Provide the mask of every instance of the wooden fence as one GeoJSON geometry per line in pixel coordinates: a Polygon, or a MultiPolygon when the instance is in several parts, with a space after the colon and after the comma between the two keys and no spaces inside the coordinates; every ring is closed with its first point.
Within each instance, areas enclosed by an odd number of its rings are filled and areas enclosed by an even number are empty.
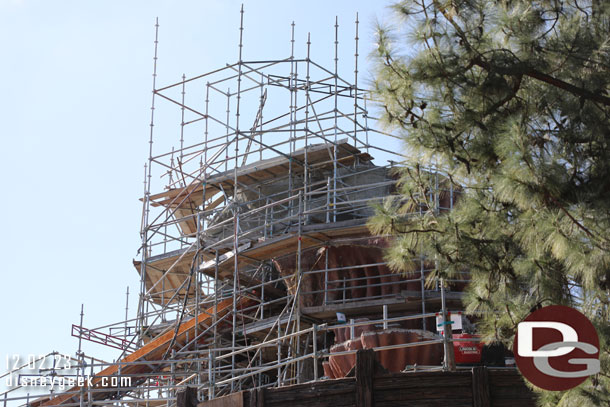
{"type": "MultiPolygon", "coordinates": [[[[450,407],[536,407],[535,396],[526,386],[518,372],[513,370],[489,369],[477,366],[470,371],[446,372],[418,372],[394,374],[389,374],[376,362],[373,350],[360,350],[357,354],[353,377],[275,388],[266,388],[244,391],[227,396],[199,403],[197,407],[355,407],[391,407],[398,406],[421,407],[437,406],[450,407]]],[[[185,401],[189,398],[178,396],[178,407],[196,407],[185,401]]]]}

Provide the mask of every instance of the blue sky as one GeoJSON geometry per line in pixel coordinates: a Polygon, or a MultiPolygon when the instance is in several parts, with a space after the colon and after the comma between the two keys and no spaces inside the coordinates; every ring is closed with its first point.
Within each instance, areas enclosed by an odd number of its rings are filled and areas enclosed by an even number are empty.
{"type": "MultiPolygon", "coordinates": [[[[192,76],[237,60],[237,51],[240,1],[227,0],[177,1],[134,1],[0,0],[0,208],[3,220],[0,247],[0,367],[5,371],[5,354],[41,354],[53,350],[74,354],[78,341],[70,336],[70,325],[78,322],[81,302],[85,304],[85,326],[93,327],[123,319],[126,287],[130,285],[130,314],[136,312],[138,277],[131,263],[139,246],[143,166],[146,159],[150,107],[154,20],[160,17],[159,86],[179,81],[181,75],[192,76]]],[[[341,73],[351,79],[353,69],[355,13],[360,12],[361,77],[367,77],[370,66],[365,56],[372,50],[374,20],[387,18],[386,2],[366,0],[261,1],[245,0],[244,58],[278,58],[290,56],[290,22],[296,21],[297,54],[304,55],[307,32],[312,32],[312,57],[331,67],[335,15],[339,15],[341,73]]],[[[112,349],[84,342],[84,352],[109,360],[117,356],[112,349]]]]}

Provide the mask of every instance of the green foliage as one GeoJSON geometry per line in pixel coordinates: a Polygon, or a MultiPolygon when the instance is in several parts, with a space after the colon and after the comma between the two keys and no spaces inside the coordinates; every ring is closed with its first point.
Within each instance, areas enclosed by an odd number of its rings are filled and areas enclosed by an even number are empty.
{"type": "Polygon", "coordinates": [[[377,66],[375,86],[386,124],[403,134],[408,159],[400,172],[399,197],[388,198],[370,222],[372,231],[397,235],[387,255],[391,268],[410,273],[411,259],[421,251],[436,262],[438,270],[431,278],[456,276],[469,270],[472,279],[464,299],[467,311],[480,317],[479,329],[486,339],[511,344],[517,323],[538,305],[561,304],[577,307],[594,322],[600,335],[602,372],[571,391],[563,393],[541,392],[541,405],[580,406],[608,405],[610,401],[609,354],[610,226],[610,3],[601,1],[415,0],[400,2],[392,7],[401,24],[392,29],[378,27],[378,47],[373,56],[377,66]],[[437,173],[442,174],[441,190],[455,190],[459,198],[452,211],[438,210],[437,173]]]}

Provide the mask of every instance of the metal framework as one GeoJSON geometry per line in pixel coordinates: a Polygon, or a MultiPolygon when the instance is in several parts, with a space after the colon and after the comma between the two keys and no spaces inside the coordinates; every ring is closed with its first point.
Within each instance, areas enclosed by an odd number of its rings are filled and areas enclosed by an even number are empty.
{"type": "MultiPolygon", "coordinates": [[[[158,21],[156,28],[148,163],[145,164],[140,259],[135,265],[141,277],[137,317],[93,329],[74,324],[73,335],[117,347],[124,351],[114,364],[91,360],[86,366],[94,377],[130,377],[131,383],[114,387],[78,386],[60,394],[10,399],[33,405],[107,405],[116,403],[147,406],[173,405],[178,389],[195,385],[199,400],[208,400],[240,390],[271,386],[276,387],[323,379],[322,365],[331,356],[353,354],[355,350],[329,351],[337,330],[347,330],[352,339],[360,326],[373,325],[386,329],[411,323],[424,330],[435,331],[434,314],[459,306],[460,291],[445,292],[445,283],[427,289],[424,283],[435,262],[420,256],[413,259],[414,271],[407,277],[393,273],[386,265],[381,251],[391,237],[371,235],[365,224],[373,212],[372,204],[379,203],[394,193],[396,178],[392,170],[404,158],[397,150],[397,137],[376,127],[376,119],[369,111],[371,93],[358,86],[358,17],[355,21],[355,46],[353,78],[339,75],[339,25],[336,19],[332,69],[310,58],[311,42],[307,36],[305,57],[296,57],[293,22],[289,57],[277,60],[242,60],[244,11],[242,6],[239,33],[238,61],[216,70],[158,88],[157,81],[158,21]],[[159,109],[172,109],[181,120],[173,128],[159,109]],[[348,317],[345,322],[336,320],[342,313],[348,317]],[[160,114],[164,121],[160,126],[155,121],[160,114]]],[[[438,210],[451,210],[455,193],[435,171],[428,172],[438,187],[428,193],[438,210]]],[[[374,347],[376,351],[441,344],[450,344],[450,329],[448,334],[421,341],[374,347]]],[[[85,372],[85,358],[79,348],[77,377],[85,372]]],[[[417,367],[432,369],[451,368],[450,354],[443,365],[417,367]]]]}

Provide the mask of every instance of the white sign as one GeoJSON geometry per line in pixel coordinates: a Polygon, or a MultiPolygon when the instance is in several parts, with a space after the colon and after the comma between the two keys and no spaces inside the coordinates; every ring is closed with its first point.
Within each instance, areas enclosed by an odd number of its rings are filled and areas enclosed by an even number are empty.
{"type": "Polygon", "coordinates": [[[450,324],[452,328],[452,331],[464,329],[462,327],[462,311],[457,312],[447,312],[447,315],[450,320],[445,323],[443,321],[443,317],[442,313],[436,313],[436,321],[437,331],[442,334],[444,331],[444,325],[450,324]]]}

